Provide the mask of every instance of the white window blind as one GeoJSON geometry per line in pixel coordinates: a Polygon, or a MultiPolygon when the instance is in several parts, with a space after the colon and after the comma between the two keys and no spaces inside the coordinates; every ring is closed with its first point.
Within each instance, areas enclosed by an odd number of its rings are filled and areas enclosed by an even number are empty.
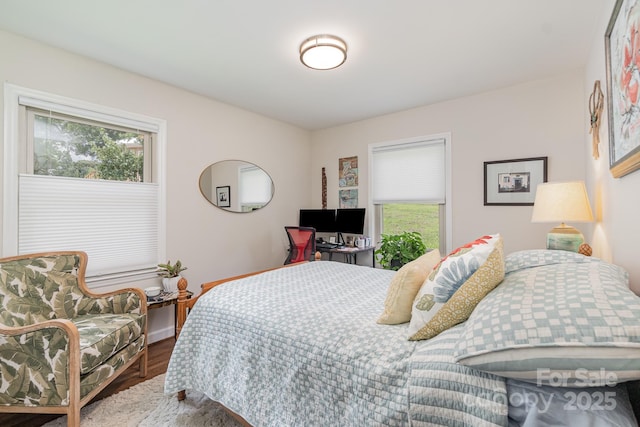
{"type": "Polygon", "coordinates": [[[399,144],[372,148],[372,193],[373,204],[419,202],[423,203],[444,204],[446,191],[445,176],[445,153],[444,138],[439,140],[399,144]]]}
{"type": "Polygon", "coordinates": [[[242,205],[257,204],[266,204],[271,200],[272,184],[270,177],[260,168],[253,166],[240,169],[240,200],[242,205]]]}
{"type": "Polygon", "coordinates": [[[117,181],[94,180],[20,174],[19,179],[19,245],[18,254],[62,250],[84,250],[89,257],[87,277],[91,277],[150,269],[155,269],[158,257],[159,214],[160,210],[158,185],[154,183],[140,183],[117,181]]]}

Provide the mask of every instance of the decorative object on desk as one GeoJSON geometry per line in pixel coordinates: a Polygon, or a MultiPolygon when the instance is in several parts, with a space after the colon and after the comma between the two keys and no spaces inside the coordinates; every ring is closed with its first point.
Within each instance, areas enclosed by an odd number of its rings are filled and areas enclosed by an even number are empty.
{"type": "Polygon", "coordinates": [[[162,292],[163,288],[159,286],[152,286],[144,289],[144,291],[147,297],[150,298],[158,296],[162,292]]]}
{"type": "Polygon", "coordinates": [[[637,30],[640,25],[640,0],[617,0],[605,34],[605,43],[609,132],[609,150],[610,170],[614,178],[620,178],[640,168],[640,99],[638,95],[638,87],[640,80],[636,65],[640,58],[636,44],[637,40],[637,30]]]}
{"type": "Polygon", "coordinates": [[[375,252],[379,259],[380,265],[385,269],[394,270],[398,270],[405,264],[418,258],[426,252],[426,248],[420,233],[416,232],[404,232],[404,233],[392,235],[382,234],[380,246],[375,252]]]}
{"type": "Polygon", "coordinates": [[[171,264],[170,260],[165,264],[158,264],[157,274],[163,277],[162,283],[165,291],[174,292],[178,290],[177,285],[181,277],[180,273],[188,268],[183,266],[180,260],[177,260],[175,264],[171,264]]]}
{"type": "Polygon", "coordinates": [[[221,187],[216,187],[216,203],[218,207],[229,207],[231,206],[230,199],[230,186],[219,186],[221,187]]]}
{"type": "Polygon", "coordinates": [[[533,205],[535,197],[535,189],[538,184],[547,181],[547,157],[539,157],[535,158],[529,158],[484,162],[484,206],[495,205],[533,205]]]}
{"type": "Polygon", "coordinates": [[[327,183],[326,168],[322,166],[322,175],[321,179],[322,191],[322,209],[327,209],[327,183]]]}
{"type": "Polygon", "coordinates": [[[339,187],[354,187],[358,185],[358,156],[351,156],[353,157],[341,158],[339,160],[339,187]]]}
{"type": "Polygon", "coordinates": [[[560,222],[561,224],[550,231],[547,236],[547,249],[558,249],[578,252],[580,245],[584,243],[584,236],[576,228],[566,225],[565,222],[593,222],[593,217],[585,185],[583,181],[563,182],[545,183],[537,186],[536,197],[531,222],[560,222]]]}
{"type": "Polygon", "coordinates": [[[346,237],[346,241],[345,243],[347,247],[354,247],[354,237],[352,236],[348,236],[346,237]]]}
{"type": "Polygon", "coordinates": [[[356,208],[358,205],[358,189],[347,189],[345,190],[339,190],[339,208],[344,209],[356,208]]]}
{"type": "Polygon", "coordinates": [[[604,103],[604,96],[600,84],[600,80],[596,80],[594,84],[594,88],[589,100],[590,122],[590,128],[589,133],[592,134],[592,153],[595,160],[599,159],[599,148],[598,148],[600,140],[599,134],[599,130],[604,103]]]}

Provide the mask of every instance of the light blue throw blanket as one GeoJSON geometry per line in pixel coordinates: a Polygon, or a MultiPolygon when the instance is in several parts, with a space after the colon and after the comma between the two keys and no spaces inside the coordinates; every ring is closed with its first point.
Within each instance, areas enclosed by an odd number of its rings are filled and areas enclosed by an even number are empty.
{"type": "Polygon", "coordinates": [[[218,286],[200,298],[190,315],[175,346],[166,376],[165,393],[172,393],[185,389],[199,391],[237,413],[254,426],[346,426],[409,425],[488,426],[507,425],[506,385],[504,379],[456,364],[452,355],[460,330],[457,326],[431,340],[415,342],[407,340],[407,325],[380,325],[375,322],[382,311],[387,290],[394,272],[333,262],[312,262],[281,269],[218,286]]]}

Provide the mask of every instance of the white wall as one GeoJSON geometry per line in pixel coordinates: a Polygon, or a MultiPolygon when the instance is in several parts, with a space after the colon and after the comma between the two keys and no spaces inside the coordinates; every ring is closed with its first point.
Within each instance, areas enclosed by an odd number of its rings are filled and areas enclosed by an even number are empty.
{"type": "Polygon", "coordinates": [[[640,295],[640,265],[636,252],[640,235],[639,213],[640,209],[640,170],[620,178],[613,178],[609,170],[609,149],[606,76],[604,41],[604,35],[616,0],[605,0],[603,4],[603,11],[599,27],[598,36],[593,41],[591,52],[585,73],[583,105],[588,105],[588,98],[593,90],[594,81],[600,80],[602,89],[605,94],[605,105],[600,132],[601,142],[599,146],[600,158],[596,161],[591,155],[591,136],[585,133],[583,142],[587,156],[586,162],[587,184],[598,221],[593,225],[593,243],[594,255],[622,266],[630,273],[631,288],[640,295]]]}
{"type": "Polygon", "coordinates": [[[532,206],[483,206],[483,162],[488,161],[548,156],[548,181],[576,180],[585,178],[585,155],[583,144],[586,121],[583,103],[584,93],[583,70],[576,70],[556,77],[401,112],[312,133],[312,206],[319,207],[321,200],[321,167],[327,167],[328,207],[336,207],[338,202],[338,158],[357,155],[359,159],[359,205],[366,208],[368,193],[368,176],[367,145],[373,143],[450,132],[452,153],[452,190],[453,230],[452,243],[454,248],[484,234],[500,232],[504,236],[506,253],[516,250],[545,247],[547,231],[555,224],[531,224],[532,206]]]}
{"type": "MultiPolygon", "coordinates": [[[[453,247],[486,233],[500,232],[504,235],[506,251],[544,247],[549,224],[531,224],[531,207],[483,206],[483,161],[549,156],[549,181],[586,179],[598,223],[578,225],[594,248],[594,255],[624,266],[631,274],[632,288],[640,293],[640,263],[635,262],[635,238],[640,235],[638,216],[640,171],[619,179],[613,179],[608,170],[608,135],[606,112],[601,131],[600,160],[592,160],[588,120],[587,100],[595,79],[601,80],[605,91],[604,37],[595,38],[586,70],[577,70],[546,79],[358,122],[312,133],[146,78],[0,31],[0,81],[165,119],[168,123],[167,230],[167,257],[173,260],[180,258],[189,268],[184,274],[194,292],[202,282],[281,264],[285,256],[286,238],[282,226],[296,223],[299,207],[321,207],[321,167],[327,167],[329,208],[338,207],[338,157],[359,156],[359,205],[366,208],[368,199],[367,144],[449,132],[452,137],[453,247]],[[266,208],[250,214],[236,214],[217,209],[204,199],[198,188],[198,176],[207,165],[225,159],[242,159],[259,165],[271,175],[275,185],[274,199],[266,208]]],[[[172,333],[171,307],[151,312],[151,341],[162,338],[172,333]]],[[[604,1],[600,34],[604,33],[615,0],[604,1]]]]}
{"type": "MultiPolygon", "coordinates": [[[[297,223],[297,209],[310,204],[310,158],[309,135],[307,131],[146,78],[76,55],[0,31],[0,81],[167,120],[167,257],[173,261],[179,258],[188,268],[184,273],[191,290],[197,291],[201,283],[237,274],[281,265],[285,259],[286,237],[283,226],[297,223]],[[247,214],[230,213],[212,206],[200,193],[197,180],[203,169],[210,164],[225,159],[240,159],[257,164],[269,173],[275,184],[275,197],[266,208],[247,214]]],[[[172,335],[172,308],[163,308],[150,313],[151,341],[172,335]]],[[[157,284],[158,278],[148,283],[134,283],[141,287],[157,284]]],[[[0,102],[0,121],[4,113],[0,102]]]]}

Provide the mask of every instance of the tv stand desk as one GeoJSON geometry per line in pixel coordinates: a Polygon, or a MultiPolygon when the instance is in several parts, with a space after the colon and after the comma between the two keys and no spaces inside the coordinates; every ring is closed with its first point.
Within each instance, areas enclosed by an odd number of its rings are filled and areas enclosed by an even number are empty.
{"type": "Polygon", "coordinates": [[[357,254],[371,251],[372,255],[372,267],[375,267],[375,246],[371,246],[362,248],[344,246],[346,247],[333,247],[335,248],[318,247],[316,248],[318,252],[325,253],[329,253],[329,260],[331,261],[333,257],[333,254],[340,254],[344,255],[344,262],[351,264],[357,264],[357,254]]]}

